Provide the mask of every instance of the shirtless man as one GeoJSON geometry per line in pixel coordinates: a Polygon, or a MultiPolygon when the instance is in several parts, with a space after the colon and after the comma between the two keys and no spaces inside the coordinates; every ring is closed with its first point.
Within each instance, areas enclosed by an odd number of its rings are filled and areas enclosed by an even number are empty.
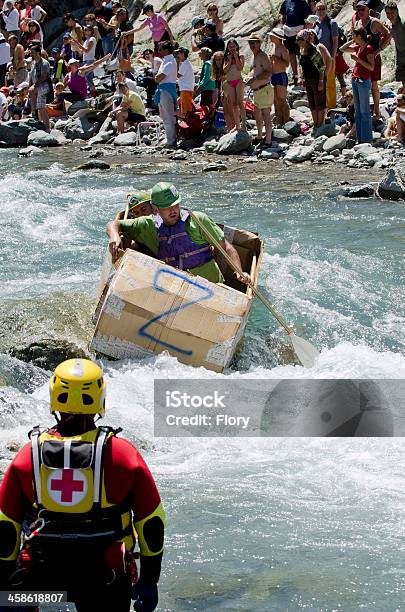
{"type": "Polygon", "coordinates": [[[10,50],[14,72],[14,86],[16,87],[23,82],[27,81],[29,76],[28,71],[26,67],[25,56],[25,51],[23,46],[18,43],[18,37],[15,35],[10,35],[8,41],[10,46],[10,50]]]}
{"type": "Polygon", "coordinates": [[[290,110],[287,101],[287,93],[288,77],[286,72],[290,62],[289,52],[283,43],[285,36],[282,28],[276,27],[270,33],[270,40],[273,45],[273,51],[270,57],[272,64],[272,71],[271,82],[274,87],[275,93],[275,97],[274,101],[276,120],[278,127],[282,126],[289,121],[290,115],[290,110]]]}
{"type": "Polygon", "coordinates": [[[254,111],[257,129],[258,140],[262,139],[263,122],[264,123],[266,135],[265,139],[264,146],[271,146],[272,129],[271,114],[271,109],[274,99],[274,94],[273,87],[270,83],[270,79],[272,74],[272,66],[268,55],[261,49],[262,39],[257,35],[252,35],[248,40],[249,46],[254,56],[252,66],[245,82],[247,86],[251,87],[254,93],[254,111]]]}

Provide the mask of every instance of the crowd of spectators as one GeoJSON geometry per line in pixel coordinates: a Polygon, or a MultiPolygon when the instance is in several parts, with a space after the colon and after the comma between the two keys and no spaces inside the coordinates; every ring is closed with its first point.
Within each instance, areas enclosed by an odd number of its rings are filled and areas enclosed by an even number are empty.
{"type": "MultiPolygon", "coordinates": [[[[123,132],[128,124],[144,120],[148,113],[159,112],[165,128],[168,148],[176,147],[177,123],[195,110],[196,101],[213,117],[222,112],[228,131],[246,130],[246,105],[249,97],[253,97],[253,109],[257,127],[257,145],[271,146],[272,128],[283,126],[289,119],[288,88],[305,88],[315,133],[339,110],[345,109],[347,124],[341,128],[361,142],[372,142],[373,127],[380,121],[380,84],[382,73],[381,52],[393,41],[396,51],[396,79],[400,85],[398,93],[402,95],[405,82],[405,29],[396,4],[391,0],[384,6],[385,21],[377,11],[376,0],[354,0],[351,27],[344,30],[331,14],[324,0],[283,0],[280,9],[279,23],[264,38],[253,33],[246,42],[232,38],[224,39],[224,21],[216,4],[208,4],[206,14],[192,18],[189,44],[179,46],[165,16],[148,3],[143,6],[139,22],[131,23],[127,8],[118,1],[93,0],[93,7],[80,22],[72,12],[63,16],[65,31],[61,36],[61,44],[45,51],[43,25],[48,16],[38,0],[0,0],[0,119],[4,121],[34,115],[50,130],[49,118],[64,115],[66,104],[98,95],[94,80],[94,68],[107,62],[114,62],[117,72],[113,85],[111,116],[117,120],[118,131],[123,132]],[[147,29],[153,43],[135,58],[133,53],[138,34],[147,29]],[[135,62],[142,66],[143,75],[135,77],[133,67],[135,62]],[[139,93],[138,86],[146,90],[146,105],[139,93]],[[243,52],[247,41],[251,53],[243,52]]],[[[404,112],[394,114],[387,133],[394,134],[396,124],[404,119],[404,112]]],[[[397,139],[402,140],[404,131],[401,123],[396,131],[397,139]]]]}

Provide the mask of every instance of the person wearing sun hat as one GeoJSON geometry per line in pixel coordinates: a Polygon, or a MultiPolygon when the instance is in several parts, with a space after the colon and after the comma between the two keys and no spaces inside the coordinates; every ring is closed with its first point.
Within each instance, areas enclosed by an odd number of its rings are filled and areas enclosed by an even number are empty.
{"type": "MultiPolygon", "coordinates": [[[[122,236],[133,240],[140,245],[149,249],[155,257],[174,267],[202,277],[214,283],[220,283],[225,280],[214,258],[213,249],[203,232],[187,210],[181,207],[182,199],[180,194],[174,185],[164,182],[158,182],[151,190],[152,209],[156,216],[147,216],[129,220],[121,221],[117,219],[107,224],[106,230],[109,237],[109,249],[113,256],[117,256],[118,250],[122,248],[122,236]]],[[[218,241],[232,259],[237,267],[241,268],[240,258],[236,250],[224,237],[223,231],[203,212],[192,213],[217,242],[218,241]]],[[[250,280],[246,274],[238,280],[246,283],[250,280]]]]}
{"type": "Polygon", "coordinates": [[[312,15],[311,13],[305,20],[305,29],[313,29],[315,24],[318,22],[318,18],[317,15],[312,15]]]}

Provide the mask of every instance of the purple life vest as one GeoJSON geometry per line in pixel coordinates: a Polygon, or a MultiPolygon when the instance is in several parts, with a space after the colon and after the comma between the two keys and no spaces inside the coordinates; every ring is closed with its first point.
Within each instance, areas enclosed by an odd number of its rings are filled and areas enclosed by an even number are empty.
{"type": "Polygon", "coordinates": [[[185,220],[180,219],[177,223],[171,226],[167,226],[163,222],[156,228],[159,241],[159,245],[157,257],[166,263],[181,270],[188,270],[207,263],[213,259],[212,250],[211,246],[208,242],[203,244],[197,244],[191,240],[186,230],[186,224],[185,220]]]}

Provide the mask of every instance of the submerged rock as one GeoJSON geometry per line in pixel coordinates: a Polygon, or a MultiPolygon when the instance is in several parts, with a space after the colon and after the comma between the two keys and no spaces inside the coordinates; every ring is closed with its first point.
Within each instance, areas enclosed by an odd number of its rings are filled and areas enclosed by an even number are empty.
{"type": "Polygon", "coordinates": [[[31,145],[26,148],[22,149],[19,150],[18,155],[20,157],[28,157],[45,154],[44,153],[43,149],[33,145],[31,145]]]}
{"type": "Polygon", "coordinates": [[[405,200],[405,164],[399,165],[399,164],[393,168],[390,168],[378,185],[376,193],[379,196],[384,199],[399,200],[405,200]]]}
{"type": "Polygon", "coordinates": [[[226,134],[220,138],[217,144],[215,151],[220,154],[236,154],[251,149],[252,143],[252,139],[248,132],[242,131],[237,131],[226,134]]]}
{"type": "Polygon", "coordinates": [[[95,160],[95,159],[81,165],[76,168],[78,170],[102,169],[110,169],[110,165],[106,162],[99,160],[95,160]]]}
{"type": "Polygon", "coordinates": [[[15,347],[10,351],[11,355],[24,362],[30,362],[37,366],[48,370],[52,370],[61,362],[67,359],[74,358],[86,358],[84,351],[75,345],[63,340],[56,340],[51,338],[49,339],[32,343],[27,346],[15,347]]]}
{"type": "Polygon", "coordinates": [[[358,186],[350,187],[344,191],[344,197],[353,198],[364,198],[371,197],[375,194],[375,190],[372,186],[368,184],[358,186]]]}
{"type": "Polygon", "coordinates": [[[218,161],[220,162],[214,162],[209,164],[203,168],[203,172],[222,171],[227,170],[227,166],[222,162],[218,161]]]}

